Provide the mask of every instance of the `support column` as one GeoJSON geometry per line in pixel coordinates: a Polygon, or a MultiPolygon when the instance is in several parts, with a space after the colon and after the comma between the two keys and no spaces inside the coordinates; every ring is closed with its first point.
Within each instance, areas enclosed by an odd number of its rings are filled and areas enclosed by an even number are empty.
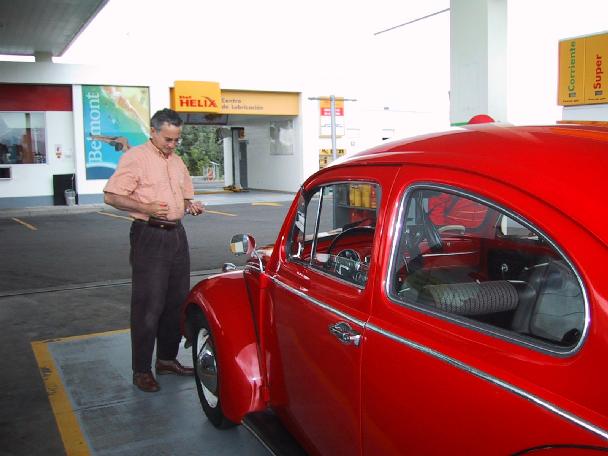
{"type": "Polygon", "coordinates": [[[478,114],[488,114],[497,121],[507,121],[507,0],[451,0],[450,18],[451,36],[451,64],[450,121],[453,126],[467,123],[470,118],[478,114]]]}
{"type": "Polygon", "coordinates": [[[224,135],[223,140],[224,174],[224,186],[229,186],[234,184],[233,161],[233,141],[231,131],[230,129],[224,129],[223,131],[224,135]]]}

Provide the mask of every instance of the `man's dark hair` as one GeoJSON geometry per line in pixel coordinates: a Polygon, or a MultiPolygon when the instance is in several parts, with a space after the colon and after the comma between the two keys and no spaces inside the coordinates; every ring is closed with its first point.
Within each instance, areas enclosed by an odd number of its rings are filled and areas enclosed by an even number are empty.
{"type": "Polygon", "coordinates": [[[183,125],[183,121],[179,114],[171,109],[166,108],[156,112],[152,117],[150,121],[151,127],[157,131],[161,131],[160,130],[165,123],[178,127],[180,127],[183,125]]]}

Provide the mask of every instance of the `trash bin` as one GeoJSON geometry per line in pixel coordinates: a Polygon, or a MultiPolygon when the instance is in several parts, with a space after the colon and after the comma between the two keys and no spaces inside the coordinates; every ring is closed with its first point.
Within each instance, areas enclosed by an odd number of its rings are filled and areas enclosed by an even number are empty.
{"type": "Polygon", "coordinates": [[[72,206],[76,204],[76,193],[74,190],[70,189],[66,189],[64,192],[66,205],[68,206],[72,206]]]}
{"type": "MultiPolygon", "coordinates": [[[[53,197],[54,205],[66,205],[67,203],[66,190],[71,190],[75,192],[75,174],[61,174],[59,175],[53,175],[53,197]]],[[[74,193],[75,199],[75,204],[79,203],[78,202],[78,195],[74,193]]]]}

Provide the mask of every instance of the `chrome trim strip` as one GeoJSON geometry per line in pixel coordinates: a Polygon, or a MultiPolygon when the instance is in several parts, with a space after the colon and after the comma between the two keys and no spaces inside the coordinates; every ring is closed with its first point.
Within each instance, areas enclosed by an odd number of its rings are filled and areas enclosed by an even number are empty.
{"type": "Polygon", "coordinates": [[[270,277],[274,283],[299,297],[345,320],[375,332],[396,342],[428,355],[504,389],[541,407],[603,438],[608,440],[608,431],[596,426],[589,422],[539,397],[489,374],[428,347],[387,331],[374,324],[361,321],[318,300],[284,283],[275,277],[270,277]]]}
{"type": "Polygon", "coordinates": [[[367,323],[367,328],[396,342],[445,362],[464,371],[502,388],[535,404],[601,437],[608,440],[608,431],[597,426],[555,405],[502,380],[464,363],[441,353],[433,349],[387,331],[371,323],[367,323]]]}
{"type": "Polygon", "coordinates": [[[261,273],[262,271],[259,266],[254,265],[250,264],[246,264],[243,269],[245,270],[248,269],[252,269],[257,271],[261,273]]]}
{"type": "Polygon", "coordinates": [[[355,288],[361,291],[364,290],[367,284],[363,285],[356,284],[340,277],[341,276],[331,274],[324,271],[319,268],[315,267],[310,263],[299,260],[292,257],[289,261],[291,263],[297,264],[305,267],[307,271],[311,271],[319,274],[323,276],[331,279],[336,280],[344,284],[355,288]]]}
{"type": "MultiPolygon", "coordinates": [[[[313,234],[313,240],[312,244],[309,264],[312,264],[313,260],[316,256],[316,252],[318,239],[318,231],[320,223],[320,218],[323,204],[324,200],[324,191],[325,187],[321,186],[319,201],[315,218],[315,225],[313,234]]],[[[308,205],[312,198],[308,200],[307,207],[308,210],[308,205]]],[[[303,234],[304,240],[306,235],[304,231],[303,234]]]]}
{"type": "Polygon", "coordinates": [[[562,357],[574,354],[578,351],[588,336],[590,319],[590,309],[587,291],[577,270],[561,248],[556,244],[541,230],[536,228],[516,214],[484,198],[447,185],[425,182],[418,182],[407,188],[400,197],[398,219],[393,230],[393,242],[389,262],[388,274],[385,281],[385,294],[393,303],[434,315],[481,332],[485,333],[543,352],[562,357]],[[399,235],[402,229],[403,214],[407,198],[411,192],[420,189],[428,189],[442,191],[458,195],[484,204],[499,212],[507,215],[532,231],[539,233],[546,242],[558,252],[574,273],[576,277],[583,294],[585,311],[584,326],[581,337],[576,345],[570,350],[559,350],[546,345],[529,341],[522,337],[518,337],[517,332],[511,335],[489,329],[482,325],[477,324],[472,320],[465,321],[454,317],[446,313],[434,312],[407,302],[395,299],[392,291],[395,264],[398,247],[399,235]]]}
{"type": "Polygon", "coordinates": [[[322,302],[308,295],[302,291],[296,289],[286,284],[275,277],[270,277],[271,280],[279,286],[307,301],[318,307],[323,309],[341,318],[357,325],[363,328],[366,326],[366,322],[357,319],[344,312],[338,310],[329,305],[322,302]]]}

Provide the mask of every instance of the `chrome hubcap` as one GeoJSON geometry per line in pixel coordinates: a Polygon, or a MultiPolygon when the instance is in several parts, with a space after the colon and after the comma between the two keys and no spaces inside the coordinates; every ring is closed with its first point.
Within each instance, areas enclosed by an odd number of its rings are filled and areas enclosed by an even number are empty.
{"type": "Polygon", "coordinates": [[[198,334],[197,339],[197,355],[195,365],[198,377],[202,385],[203,392],[208,404],[212,407],[216,407],[218,402],[218,384],[217,367],[214,348],[209,333],[206,329],[201,329],[198,334]]]}

